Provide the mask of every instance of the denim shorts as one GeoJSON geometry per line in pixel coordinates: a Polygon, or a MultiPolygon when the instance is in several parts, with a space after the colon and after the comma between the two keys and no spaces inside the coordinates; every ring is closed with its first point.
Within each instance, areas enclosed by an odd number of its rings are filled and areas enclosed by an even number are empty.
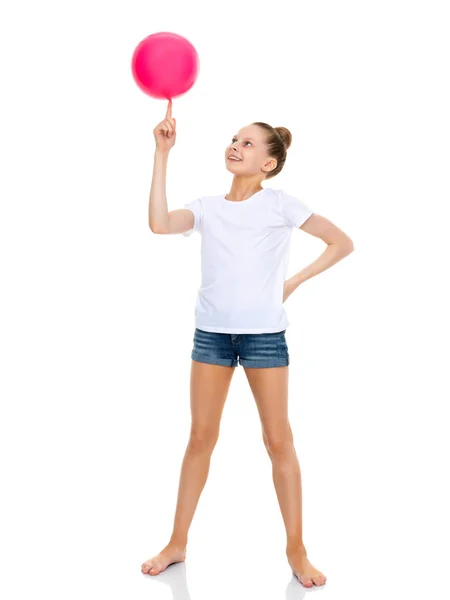
{"type": "Polygon", "coordinates": [[[274,333],[242,334],[234,334],[206,331],[195,328],[191,358],[196,361],[219,365],[236,367],[239,363],[242,367],[261,368],[285,366],[289,365],[289,355],[285,335],[286,330],[274,333]]]}

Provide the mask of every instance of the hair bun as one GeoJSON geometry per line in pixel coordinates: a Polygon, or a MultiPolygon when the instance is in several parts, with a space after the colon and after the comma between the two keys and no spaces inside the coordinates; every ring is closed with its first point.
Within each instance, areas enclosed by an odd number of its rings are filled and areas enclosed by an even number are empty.
{"type": "Polygon", "coordinates": [[[290,131],[287,128],[283,127],[277,127],[273,128],[275,129],[282,139],[287,150],[289,148],[292,142],[292,135],[290,131]]]}

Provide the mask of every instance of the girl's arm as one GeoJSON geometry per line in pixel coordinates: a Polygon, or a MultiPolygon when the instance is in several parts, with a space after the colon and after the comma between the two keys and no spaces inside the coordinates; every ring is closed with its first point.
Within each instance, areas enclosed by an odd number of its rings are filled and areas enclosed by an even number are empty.
{"type": "Polygon", "coordinates": [[[166,113],[164,120],[157,124],[153,131],[155,139],[156,147],[154,157],[153,173],[149,198],[148,217],[150,229],[156,233],[168,231],[169,217],[166,194],[166,179],[168,158],[170,150],[174,146],[176,139],[176,121],[172,116],[172,100],[169,100],[166,113]]]}
{"type": "Polygon", "coordinates": [[[168,153],[161,152],[157,150],[155,152],[153,174],[149,200],[149,227],[153,233],[162,234],[177,234],[185,232],[193,228],[194,224],[194,215],[192,211],[184,208],[168,211],[166,195],[166,177],[168,157],[168,153]]]}
{"type": "Polygon", "coordinates": [[[166,176],[169,151],[163,151],[155,149],[153,171],[149,198],[148,216],[150,229],[155,233],[159,233],[165,231],[168,227],[168,210],[166,194],[166,176]]]}
{"type": "Polygon", "coordinates": [[[327,244],[327,248],[316,260],[284,282],[283,303],[292,293],[301,283],[322,272],[338,262],[343,258],[353,252],[354,248],[353,243],[349,236],[330,221],[321,215],[313,214],[301,225],[300,229],[312,235],[321,239],[327,244]]]}

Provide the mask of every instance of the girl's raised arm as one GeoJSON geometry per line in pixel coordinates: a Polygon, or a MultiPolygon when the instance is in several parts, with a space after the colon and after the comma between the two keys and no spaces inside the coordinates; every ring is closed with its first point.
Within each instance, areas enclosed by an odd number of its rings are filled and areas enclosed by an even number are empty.
{"type": "Polygon", "coordinates": [[[156,144],[154,159],[153,173],[149,198],[149,203],[148,216],[150,229],[155,233],[165,233],[169,231],[169,214],[167,205],[166,190],[166,181],[167,165],[170,149],[174,146],[176,139],[176,121],[172,116],[172,100],[169,100],[166,113],[164,120],[157,124],[153,131],[156,144]]]}

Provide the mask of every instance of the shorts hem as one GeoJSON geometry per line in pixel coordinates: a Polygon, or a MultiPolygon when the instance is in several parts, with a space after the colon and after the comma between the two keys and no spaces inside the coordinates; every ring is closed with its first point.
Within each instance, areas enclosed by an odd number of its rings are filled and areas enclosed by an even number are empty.
{"type": "Polygon", "coordinates": [[[281,358],[279,359],[255,360],[239,359],[239,363],[244,367],[251,368],[262,368],[283,367],[289,365],[289,358],[281,358]]]}
{"type": "Polygon", "coordinates": [[[214,364],[222,366],[234,366],[234,367],[238,366],[237,360],[230,359],[217,357],[211,357],[200,354],[193,351],[191,354],[191,359],[199,362],[203,362],[209,364],[214,364]]]}

